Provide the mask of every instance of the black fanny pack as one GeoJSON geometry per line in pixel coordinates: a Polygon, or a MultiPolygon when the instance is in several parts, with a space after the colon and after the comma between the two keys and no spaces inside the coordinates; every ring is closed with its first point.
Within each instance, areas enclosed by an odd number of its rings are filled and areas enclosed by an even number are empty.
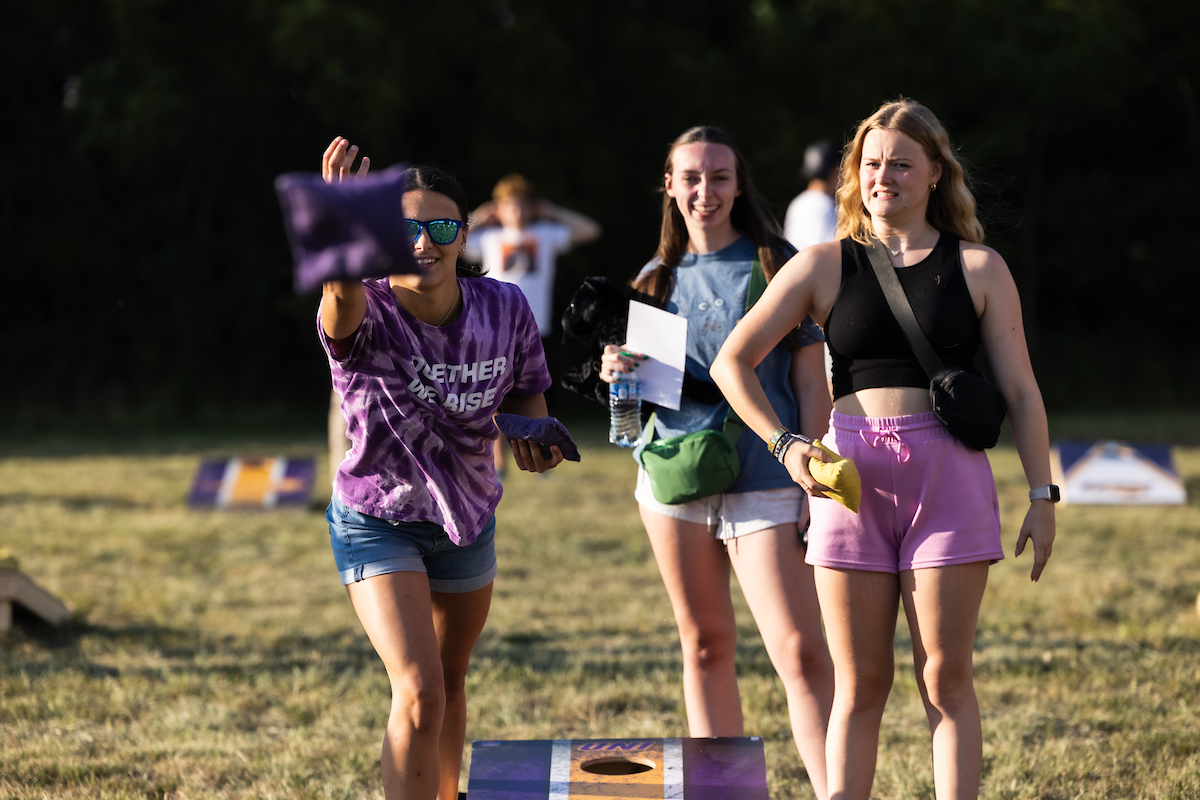
{"type": "Polygon", "coordinates": [[[965,444],[977,450],[983,450],[996,446],[1007,409],[1006,402],[1000,392],[980,374],[962,369],[944,369],[931,379],[929,392],[934,413],[950,432],[965,444]]]}

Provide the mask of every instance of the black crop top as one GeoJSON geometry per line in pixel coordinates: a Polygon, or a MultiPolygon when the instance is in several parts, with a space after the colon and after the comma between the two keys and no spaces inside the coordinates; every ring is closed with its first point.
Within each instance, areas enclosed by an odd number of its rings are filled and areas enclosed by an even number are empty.
{"type": "MultiPolygon", "coordinates": [[[[862,389],[895,386],[927,388],[930,380],[911,349],[885,298],[863,246],[849,238],[841,240],[841,284],[824,329],[832,360],[832,385],[834,399],[862,389]]],[[[895,269],[921,327],[946,366],[971,370],[980,342],[979,322],[962,271],[958,237],[943,232],[929,256],[915,265],[895,269]]]]}

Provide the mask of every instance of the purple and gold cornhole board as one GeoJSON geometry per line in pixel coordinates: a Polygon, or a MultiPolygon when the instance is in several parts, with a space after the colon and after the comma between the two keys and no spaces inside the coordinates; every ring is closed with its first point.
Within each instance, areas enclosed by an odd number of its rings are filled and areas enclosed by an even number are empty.
{"type": "Polygon", "coordinates": [[[188,500],[190,506],[200,508],[220,508],[257,509],[307,505],[315,477],[315,464],[312,458],[274,457],[245,457],[205,459],[200,466],[188,500]]]}
{"type": "Polygon", "coordinates": [[[467,800],[598,800],[610,798],[657,798],[673,800],[768,800],[763,742],[760,737],[694,739],[682,738],[500,741],[474,741],[472,747],[467,800]]]}

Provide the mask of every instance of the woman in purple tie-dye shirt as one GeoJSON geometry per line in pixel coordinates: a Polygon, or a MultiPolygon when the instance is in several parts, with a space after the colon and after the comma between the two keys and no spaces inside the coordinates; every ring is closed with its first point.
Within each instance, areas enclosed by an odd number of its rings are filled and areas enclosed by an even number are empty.
{"type": "MultiPolygon", "coordinates": [[[[465,677],[470,654],[487,618],[495,573],[494,511],[502,493],[493,462],[494,414],[499,411],[537,418],[547,416],[543,393],[550,385],[537,324],[519,288],[460,270],[456,260],[465,247],[468,210],[465,195],[451,176],[435,168],[413,167],[406,175],[402,223],[417,230],[412,245],[418,272],[376,280],[326,282],[317,323],[352,446],[334,477],[334,494],[327,514],[335,559],[354,608],[389,675],[393,695],[381,759],[385,797],[456,800],[466,725],[465,677]]],[[[358,148],[338,136],[323,155],[323,174],[330,182],[349,179],[358,148]]],[[[527,441],[511,441],[518,468],[541,473],[556,466],[564,457],[556,446],[549,460],[527,441]]],[[[364,157],[356,175],[364,175],[370,162],[364,157]]]]}

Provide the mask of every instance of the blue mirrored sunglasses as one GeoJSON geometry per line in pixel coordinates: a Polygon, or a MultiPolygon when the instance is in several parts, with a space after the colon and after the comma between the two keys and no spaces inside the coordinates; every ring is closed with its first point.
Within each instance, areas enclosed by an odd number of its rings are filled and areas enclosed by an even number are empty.
{"type": "Polygon", "coordinates": [[[403,219],[404,231],[407,242],[412,243],[419,239],[422,227],[427,231],[431,240],[437,245],[448,245],[455,241],[459,231],[464,225],[464,221],[451,219],[443,219],[424,221],[409,219],[403,219]]]}

